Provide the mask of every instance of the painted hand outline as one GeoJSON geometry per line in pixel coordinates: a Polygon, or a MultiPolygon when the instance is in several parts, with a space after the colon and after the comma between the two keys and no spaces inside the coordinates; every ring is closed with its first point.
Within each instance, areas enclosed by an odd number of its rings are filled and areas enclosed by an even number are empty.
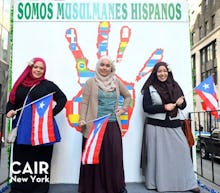
{"type": "MultiPolygon", "coordinates": [[[[79,84],[81,88],[78,92],[72,99],[67,102],[66,107],[66,116],[68,120],[69,125],[78,131],[82,130],[78,126],[80,103],[82,100],[82,89],[87,79],[88,79],[94,76],[94,70],[88,68],[88,59],[84,55],[78,43],[77,32],[76,28],[68,28],[66,32],[65,36],[69,44],[69,48],[75,59],[78,79],[77,83],[79,84]]],[[[97,48],[97,59],[104,55],[108,55],[108,41],[111,27],[109,21],[104,21],[99,23],[98,29],[97,42],[96,46],[97,48]]],[[[124,80],[116,74],[117,78],[118,78],[125,84],[132,96],[132,100],[128,109],[127,113],[120,116],[121,120],[122,128],[122,136],[126,133],[129,127],[129,121],[132,115],[135,104],[135,87],[134,89],[135,83],[133,82],[128,82],[124,80]]],[[[154,65],[158,62],[162,60],[163,56],[163,49],[158,48],[154,50],[150,56],[143,65],[137,74],[136,79],[137,80],[133,80],[137,82],[142,78],[151,72],[154,65]]],[[[116,61],[116,66],[123,58],[123,56],[129,42],[131,34],[131,29],[127,26],[122,26],[120,30],[120,41],[118,47],[116,61]]],[[[121,96],[119,99],[119,107],[123,103],[123,99],[121,96]]]]}

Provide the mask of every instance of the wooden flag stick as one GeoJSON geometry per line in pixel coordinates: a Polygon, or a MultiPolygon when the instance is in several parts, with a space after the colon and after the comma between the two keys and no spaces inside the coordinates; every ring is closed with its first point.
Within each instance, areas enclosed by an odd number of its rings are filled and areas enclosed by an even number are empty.
{"type": "Polygon", "coordinates": [[[16,113],[24,108],[26,108],[26,107],[31,105],[36,102],[37,102],[46,97],[53,94],[54,93],[56,92],[52,92],[40,98],[35,100],[20,108],[16,110],[16,113]]]}
{"type": "Polygon", "coordinates": [[[109,115],[105,115],[101,117],[91,120],[87,121],[86,124],[94,121],[97,119],[101,119],[99,118],[110,116],[112,114],[107,114],[109,115]]]}

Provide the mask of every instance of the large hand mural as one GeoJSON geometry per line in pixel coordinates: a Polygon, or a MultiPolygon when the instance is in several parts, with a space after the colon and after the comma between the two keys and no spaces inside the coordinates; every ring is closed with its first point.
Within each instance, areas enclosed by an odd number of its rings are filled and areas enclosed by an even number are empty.
{"type": "MultiPolygon", "coordinates": [[[[82,99],[82,89],[85,84],[86,80],[94,76],[94,71],[88,67],[89,61],[84,55],[79,45],[77,37],[77,28],[70,28],[66,30],[66,38],[69,44],[69,48],[74,58],[75,62],[75,67],[77,71],[78,79],[77,83],[79,84],[81,88],[78,92],[72,99],[67,102],[66,107],[66,116],[68,120],[69,125],[74,128],[78,131],[80,131],[80,127],[78,126],[80,103],[82,99]]],[[[132,115],[135,104],[135,98],[136,100],[135,91],[135,84],[145,76],[150,73],[154,65],[158,62],[162,60],[163,56],[163,49],[159,48],[155,48],[152,52],[147,58],[141,69],[137,70],[136,74],[136,79],[132,82],[125,80],[118,74],[116,75],[127,87],[132,96],[132,100],[129,108],[127,113],[120,116],[123,131],[122,132],[123,137],[127,131],[129,127],[129,121],[132,115]]],[[[111,30],[111,23],[107,21],[99,22],[97,34],[97,45],[96,43],[97,51],[97,59],[104,55],[108,55],[108,43],[109,37],[111,30]]],[[[124,53],[126,49],[129,44],[130,38],[132,34],[132,29],[127,26],[122,26],[120,30],[120,41],[118,45],[117,54],[115,61],[116,68],[117,68],[117,64],[121,63],[124,53]]],[[[122,96],[119,100],[119,105],[123,103],[123,99],[122,96]]],[[[128,70],[129,66],[125,66],[126,70],[128,70]]]]}

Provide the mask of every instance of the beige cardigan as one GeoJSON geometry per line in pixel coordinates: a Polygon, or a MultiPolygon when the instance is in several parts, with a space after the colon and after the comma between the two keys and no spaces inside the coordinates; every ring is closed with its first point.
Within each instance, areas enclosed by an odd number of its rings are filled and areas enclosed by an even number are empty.
{"type": "MultiPolygon", "coordinates": [[[[87,80],[82,94],[83,98],[81,103],[80,106],[80,120],[89,121],[93,120],[97,118],[98,108],[98,87],[95,81],[95,78],[89,78],[91,79],[87,80]]],[[[121,94],[124,98],[124,102],[122,108],[126,110],[127,110],[130,104],[131,99],[131,95],[123,83],[118,79],[115,80],[116,90],[116,97],[117,95],[116,104],[116,109],[118,106],[118,99],[121,94]]],[[[89,134],[92,122],[88,122],[85,127],[82,127],[82,130],[83,136],[87,138],[89,134]]],[[[121,130],[121,123],[119,117],[117,117],[117,120],[121,130]]]]}

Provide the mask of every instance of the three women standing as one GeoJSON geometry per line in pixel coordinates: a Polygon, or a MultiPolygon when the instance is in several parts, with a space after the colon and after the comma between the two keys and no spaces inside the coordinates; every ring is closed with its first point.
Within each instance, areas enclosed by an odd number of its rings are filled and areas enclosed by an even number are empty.
{"type": "MultiPolygon", "coordinates": [[[[190,150],[185,137],[182,131],[178,114],[178,109],[184,109],[186,106],[182,90],[178,84],[173,78],[172,72],[169,71],[167,64],[163,62],[159,62],[155,66],[150,76],[142,88],[144,94],[143,103],[143,108],[147,115],[146,133],[144,137],[145,141],[146,149],[145,155],[147,159],[145,174],[146,179],[145,182],[147,189],[156,189],[161,192],[168,191],[186,191],[199,192],[199,190],[194,172],[190,154],[190,150]]],[[[80,109],[80,119],[79,124],[82,128],[83,138],[82,149],[84,147],[89,134],[92,123],[90,121],[111,113],[104,136],[99,157],[101,162],[96,165],[81,165],[79,183],[79,192],[84,193],[126,193],[124,173],[122,139],[119,116],[127,110],[130,104],[131,96],[128,90],[123,84],[115,75],[115,67],[111,58],[107,56],[104,56],[99,59],[96,66],[95,77],[88,80],[83,91],[83,98],[80,109]],[[120,94],[125,99],[121,108],[118,107],[118,101],[120,94]]],[[[64,107],[67,99],[63,92],[52,82],[45,79],[46,65],[44,60],[40,58],[34,58],[33,63],[27,67],[15,83],[11,92],[7,106],[7,117],[13,117],[18,109],[23,105],[26,96],[33,85],[36,85],[29,93],[31,101],[38,99],[54,91],[54,98],[56,105],[53,109],[53,116],[59,113],[64,107]]],[[[32,167],[35,161],[45,161],[50,166],[53,148],[53,145],[34,146],[24,145],[20,145],[15,142],[13,152],[13,161],[17,161],[21,163],[23,168],[27,161],[32,167]]],[[[20,183],[12,182],[11,187],[11,193],[47,193],[49,189],[49,182],[41,183],[20,183]]]]}

